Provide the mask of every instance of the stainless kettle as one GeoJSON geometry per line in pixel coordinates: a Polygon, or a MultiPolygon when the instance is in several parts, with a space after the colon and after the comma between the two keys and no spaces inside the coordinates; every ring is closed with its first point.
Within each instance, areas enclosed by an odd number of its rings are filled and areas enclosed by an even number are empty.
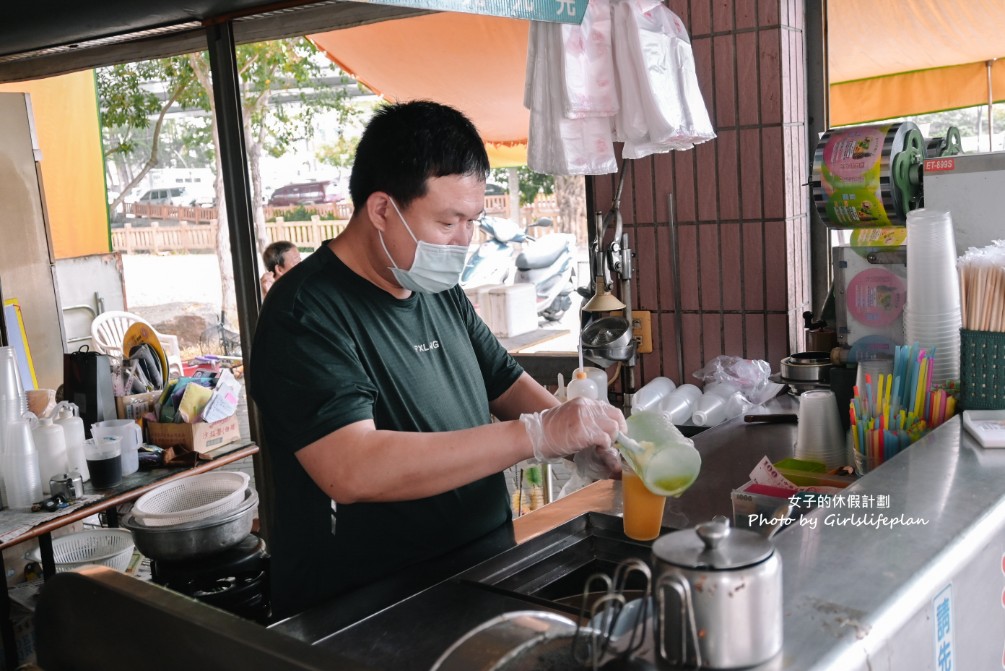
{"type": "Polygon", "coordinates": [[[662,659],[674,665],[704,668],[727,669],[753,666],[767,661],[781,650],[783,638],[782,573],[781,561],[770,540],[752,531],[731,528],[726,518],[718,518],[694,528],[670,533],[658,539],[653,546],[656,573],[655,590],[657,601],[659,652],[662,659]]]}

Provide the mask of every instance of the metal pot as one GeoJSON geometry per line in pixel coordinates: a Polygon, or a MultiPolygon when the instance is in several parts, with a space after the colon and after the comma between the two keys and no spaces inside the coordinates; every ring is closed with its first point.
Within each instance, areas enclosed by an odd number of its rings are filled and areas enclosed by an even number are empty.
{"type": "Polygon", "coordinates": [[[593,322],[584,329],[581,335],[581,340],[584,356],[606,367],[614,362],[621,361],[627,361],[635,354],[636,345],[629,322],[623,317],[612,316],[600,319],[593,322]]]}
{"type": "Polygon", "coordinates": [[[256,492],[249,488],[241,505],[221,515],[182,524],[155,527],[145,525],[132,514],[121,524],[132,532],[135,544],[143,555],[155,561],[174,561],[198,558],[228,549],[246,538],[251,531],[259,498],[256,492]]]}
{"type": "Polygon", "coordinates": [[[653,550],[657,575],[656,588],[660,656],[670,664],[702,668],[730,669],[757,665],[769,660],[781,650],[783,638],[782,575],[780,559],[769,540],[754,532],[742,529],[732,529],[725,519],[718,519],[663,536],[654,543],[653,550]]]}
{"type": "Polygon", "coordinates": [[[452,644],[432,666],[431,671],[531,671],[545,667],[551,669],[582,669],[571,657],[571,647],[577,628],[576,623],[567,617],[545,611],[528,610],[505,613],[489,620],[474,628],[452,644]]]}

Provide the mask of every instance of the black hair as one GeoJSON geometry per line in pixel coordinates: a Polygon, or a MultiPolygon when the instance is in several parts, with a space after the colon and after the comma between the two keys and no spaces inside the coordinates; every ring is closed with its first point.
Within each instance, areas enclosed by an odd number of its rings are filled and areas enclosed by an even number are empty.
{"type": "Polygon", "coordinates": [[[296,247],[294,243],[287,241],[278,241],[272,243],[266,247],[262,254],[264,263],[268,272],[274,272],[277,266],[285,266],[284,259],[285,254],[296,247]]]}
{"type": "Polygon", "coordinates": [[[389,104],[378,109],[367,126],[358,144],[349,184],[349,188],[354,208],[362,208],[371,194],[378,191],[389,193],[402,209],[426,193],[427,179],[453,175],[475,175],[486,179],[490,168],[483,141],[472,122],[457,109],[430,101],[412,101],[404,103],[389,104]]]}

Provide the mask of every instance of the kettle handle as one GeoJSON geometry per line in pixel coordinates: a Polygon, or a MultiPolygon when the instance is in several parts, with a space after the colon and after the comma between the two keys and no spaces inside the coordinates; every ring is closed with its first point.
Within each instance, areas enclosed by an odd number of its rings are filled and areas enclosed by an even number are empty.
{"type": "Polygon", "coordinates": [[[662,659],[675,666],[693,665],[696,669],[703,666],[691,593],[690,583],[678,575],[672,573],[661,576],[656,583],[657,619],[659,647],[659,653],[662,659]],[[677,615],[680,625],[679,660],[673,655],[672,646],[668,645],[667,627],[670,623],[668,610],[669,602],[666,596],[666,589],[674,590],[680,605],[677,615]],[[689,634],[691,648],[694,652],[693,664],[688,661],[689,634]]]}

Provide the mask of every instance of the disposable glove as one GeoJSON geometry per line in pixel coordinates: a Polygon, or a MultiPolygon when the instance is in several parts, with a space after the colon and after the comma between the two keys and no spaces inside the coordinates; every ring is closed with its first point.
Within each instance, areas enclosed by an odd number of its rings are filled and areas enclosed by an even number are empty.
{"type": "Polygon", "coordinates": [[[520,417],[531,441],[535,458],[542,462],[549,461],[553,462],[562,457],[572,455],[586,448],[597,447],[611,447],[618,431],[623,431],[627,428],[623,412],[606,402],[580,397],[553,408],[535,413],[524,413],[520,417]]]}
{"type": "Polygon", "coordinates": [[[594,447],[596,448],[585,449],[575,454],[573,460],[575,468],[556,498],[560,499],[598,480],[604,480],[621,473],[620,453],[613,447],[594,447]]]}

